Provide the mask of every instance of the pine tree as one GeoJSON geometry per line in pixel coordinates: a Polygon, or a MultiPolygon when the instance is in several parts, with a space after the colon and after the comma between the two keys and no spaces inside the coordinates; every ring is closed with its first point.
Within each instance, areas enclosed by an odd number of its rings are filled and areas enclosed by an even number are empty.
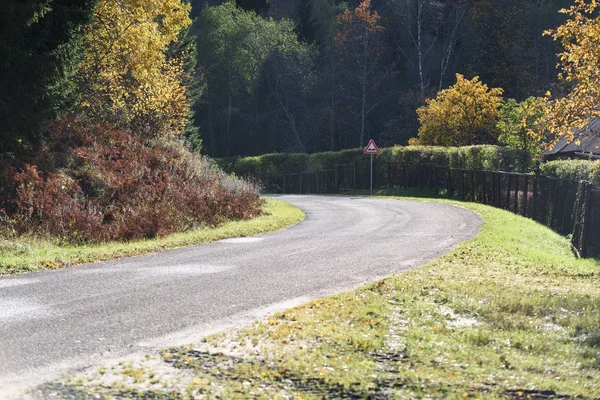
{"type": "Polygon", "coordinates": [[[82,52],[81,27],[88,21],[94,2],[93,0],[5,0],[0,15],[0,153],[21,153],[42,141],[44,123],[75,104],[77,93],[74,77],[82,52]]]}

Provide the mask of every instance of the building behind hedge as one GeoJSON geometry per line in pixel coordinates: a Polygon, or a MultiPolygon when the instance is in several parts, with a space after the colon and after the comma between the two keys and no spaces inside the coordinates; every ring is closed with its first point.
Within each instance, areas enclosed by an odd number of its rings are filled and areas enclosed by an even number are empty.
{"type": "Polygon", "coordinates": [[[578,129],[574,131],[574,137],[572,141],[568,143],[566,137],[562,137],[557,143],[552,150],[544,152],[544,159],[548,161],[559,159],[565,159],[569,158],[574,159],[600,159],[600,119],[593,119],[585,129],[578,129]]]}

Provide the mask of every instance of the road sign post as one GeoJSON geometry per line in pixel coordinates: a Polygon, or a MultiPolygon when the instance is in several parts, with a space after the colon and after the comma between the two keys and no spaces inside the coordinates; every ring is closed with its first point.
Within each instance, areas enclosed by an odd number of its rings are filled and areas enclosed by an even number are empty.
{"type": "Polygon", "coordinates": [[[366,154],[370,155],[370,195],[374,194],[373,193],[373,155],[377,155],[379,154],[379,150],[375,143],[373,139],[371,139],[365,149],[363,153],[366,154]]]}
{"type": "Polygon", "coordinates": [[[373,154],[371,154],[370,157],[370,195],[374,194],[373,193],[373,154]]]}

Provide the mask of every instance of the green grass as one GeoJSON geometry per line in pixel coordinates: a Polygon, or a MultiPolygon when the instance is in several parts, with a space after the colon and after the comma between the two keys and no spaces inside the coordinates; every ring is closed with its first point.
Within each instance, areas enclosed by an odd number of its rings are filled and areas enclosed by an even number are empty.
{"type": "Polygon", "coordinates": [[[466,203],[448,202],[480,213],[485,222],[478,237],[465,242],[450,253],[423,267],[367,285],[357,290],[314,301],[276,315],[251,327],[208,337],[205,343],[163,351],[158,361],[181,372],[182,379],[174,382],[172,374],[163,379],[154,375],[153,384],[133,381],[122,368],[113,369],[113,375],[123,377],[108,385],[95,378],[89,378],[87,383],[70,383],[66,388],[111,396],[127,393],[127,397],[160,396],[176,398],[369,398],[550,398],[554,396],[600,398],[600,262],[596,260],[578,260],[573,257],[567,240],[535,222],[489,206],[466,203]]]}
{"type": "Polygon", "coordinates": [[[0,235],[0,275],[4,275],[22,273],[45,269],[55,269],[82,263],[101,261],[149,253],[191,245],[210,242],[231,237],[238,237],[254,235],[287,227],[303,220],[304,214],[297,208],[287,203],[273,199],[268,198],[264,200],[264,215],[251,220],[243,221],[228,222],[216,228],[202,228],[187,232],[173,234],[163,237],[154,239],[125,242],[111,242],[94,245],[62,245],[53,240],[28,237],[22,237],[14,239],[3,239],[0,235]]]}

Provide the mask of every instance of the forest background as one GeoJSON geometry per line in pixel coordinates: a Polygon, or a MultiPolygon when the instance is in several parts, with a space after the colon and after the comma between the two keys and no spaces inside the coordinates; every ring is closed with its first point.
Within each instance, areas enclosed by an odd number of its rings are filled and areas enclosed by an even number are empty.
{"type": "MultiPolygon", "coordinates": [[[[456,82],[455,74],[460,73],[469,79],[476,76],[491,88],[502,88],[505,99],[523,101],[532,96],[541,96],[549,90],[558,95],[565,89],[558,80],[556,67],[560,44],[542,33],[564,23],[567,17],[557,11],[572,4],[570,0],[379,0],[361,2],[326,0],[241,0],[237,3],[192,0],[190,14],[193,21],[168,47],[167,58],[185,54],[185,90],[192,107],[184,135],[193,147],[212,157],[261,154],[271,152],[316,152],[364,146],[370,137],[380,145],[405,144],[418,133],[419,121],[416,111],[427,99],[456,82]]],[[[47,122],[81,104],[81,74],[77,75],[86,42],[82,33],[96,2],[30,0],[12,4],[1,19],[0,47],[7,51],[0,68],[0,153],[16,155],[34,147],[45,139],[47,122]]],[[[498,135],[472,143],[498,143],[498,135]]],[[[103,120],[113,121],[115,116],[103,112],[103,120]]],[[[86,85],[94,85],[88,79],[98,71],[89,70],[86,85]]]]}

